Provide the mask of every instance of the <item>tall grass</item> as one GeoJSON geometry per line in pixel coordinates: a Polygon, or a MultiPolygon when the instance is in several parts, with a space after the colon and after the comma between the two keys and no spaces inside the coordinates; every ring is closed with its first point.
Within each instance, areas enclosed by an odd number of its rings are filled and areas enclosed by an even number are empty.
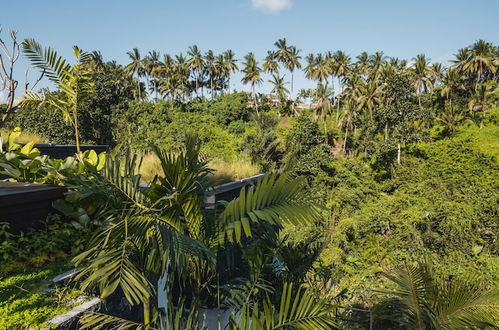
{"type": "MultiPolygon", "coordinates": [[[[211,177],[216,184],[220,184],[252,176],[259,173],[259,167],[251,162],[249,159],[243,157],[232,161],[218,160],[213,160],[209,162],[208,167],[215,170],[211,177]]],[[[152,153],[147,153],[142,156],[142,165],[139,172],[142,176],[142,182],[150,182],[157,175],[162,175],[162,169],[158,157],[152,153]]]]}
{"type": "MultiPolygon", "coordinates": [[[[33,141],[36,143],[49,143],[48,139],[38,134],[29,132],[27,131],[22,131],[21,135],[17,138],[15,140],[16,143],[27,143],[33,141]]],[[[10,134],[10,130],[2,129],[1,131],[0,129],[0,134],[2,138],[3,143],[7,143],[9,134],[10,134]]]]}

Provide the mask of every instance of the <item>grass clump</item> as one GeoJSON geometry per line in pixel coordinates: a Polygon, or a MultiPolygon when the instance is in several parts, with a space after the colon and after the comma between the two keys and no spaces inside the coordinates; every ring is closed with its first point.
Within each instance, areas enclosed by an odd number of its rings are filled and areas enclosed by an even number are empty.
{"type": "MultiPolygon", "coordinates": [[[[231,161],[214,159],[208,163],[208,167],[214,170],[212,175],[215,182],[223,183],[252,176],[260,173],[259,167],[251,162],[248,158],[243,158],[231,161]]],[[[162,175],[162,170],[159,158],[154,153],[147,153],[142,156],[142,162],[140,170],[140,174],[142,175],[142,181],[145,183],[151,182],[156,175],[162,175]]]]}

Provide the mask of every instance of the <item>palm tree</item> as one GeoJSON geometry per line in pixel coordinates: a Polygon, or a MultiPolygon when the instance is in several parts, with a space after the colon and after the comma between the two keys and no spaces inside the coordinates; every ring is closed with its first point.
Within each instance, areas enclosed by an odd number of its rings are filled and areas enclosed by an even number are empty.
{"type": "Polygon", "coordinates": [[[78,109],[79,104],[93,93],[93,84],[90,73],[89,64],[92,58],[91,54],[83,51],[76,46],[73,47],[73,54],[77,61],[75,65],[70,65],[51,48],[49,47],[42,49],[41,45],[33,39],[25,39],[22,44],[24,54],[29,60],[33,66],[43,71],[46,77],[57,86],[58,91],[52,92],[49,90],[36,93],[31,90],[26,91],[19,103],[20,107],[27,106],[31,106],[40,107],[46,105],[55,109],[60,112],[66,122],[70,123],[74,130],[76,146],[78,156],[81,156],[79,136],[78,109]]]}
{"type": "Polygon", "coordinates": [[[442,81],[444,74],[444,68],[442,64],[440,63],[433,63],[431,66],[431,82],[432,86],[436,86],[438,83],[442,81]]]}
{"type": "Polygon", "coordinates": [[[156,69],[160,64],[160,54],[159,52],[154,50],[155,51],[150,51],[146,57],[144,59],[144,73],[146,77],[146,81],[148,88],[152,90],[155,94],[155,98],[157,101],[158,95],[158,88],[159,88],[157,79],[154,78],[154,73],[156,69]],[[152,84],[152,88],[149,87],[149,82],[153,83],[152,84]],[[153,77],[153,79],[152,80],[149,78],[153,77]]]}
{"type": "Polygon", "coordinates": [[[195,91],[196,95],[198,94],[199,84],[203,70],[205,65],[203,57],[200,51],[197,46],[198,45],[192,45],[194,46],[190,46],[188,50],[187,55],[190,56],[186,63],[192,71],[194,75],[195,83],[195,91]]]}
{"type": "Polygon", "coordinates": [[[470,49],[466,47],[467,48],[462,48],[458,50],[458,53],[454,55],[455,59],[450,61],[454,63],[453,66],[457,69],[462,73],[465,73],[464,67],[469,61],[471,57],[471,53],[470,49]]]}
{"type": "Polygon", "coordinates": [[[293,89],[294,73],[295,68],[300,69],[301,69],[302,66],[300,62],[301,56],[299,56],[300,50],[299,50],[294,46],[290,46],[289,48],[288,57],[285,63],[285,67],[290,71],[291,75],[291,93],[293,93],[293,89]]]}
{"type": "Polygon", "coordinates": [[[316,106],[316,109],[319,113],[319,118],[323,121],[325,134],[327,135],[327,130],[326,121],[327,117],[330,113],[332,104],[331,103],[331,99],[333,95],[333,90],[327,87],[327,81],[326,84],[322,84],[322,82],[319,82],[312,96],[312,100],[316,106]]]}
{"type": "Polygon", "coordinates": [[[131,61],[125,68],[125,72],[127,72],[131,76],[135,75],[137,77],[138,91],[138,98],[142,100],[140,78],[143,74],[145,69],[144,67],[144,63],[142,59],[139,51],[138,48],[133,48],[132,52],[126,52],[129,57],[131,61]]]}
{"type": "Polygon", "coordinates": [[[483,121],[486,115],[486,111],[491,107],[497,105],[499,100],[499,90],[497,82],[493,81],[489,81],[480,84],[476,87],[474,92],[471,95],[468,105],[468,107],[472,112],[481,111],[480,122],[480,128],[483,128],[483,121]]]}
{"type": "Polygon", "coordinates": [[[284,76],[280,78],[277,74],[273,74],[272,76],[272,80],[268,80],[273,86],[271,93],[275,93],[275,94],[279,99],[282,104],[286,98],[286,96],[289,92],[289,90],[284,86],[288,83],[284,81],[284,76]]]}
{"type": "Polygon", "coordinates": [[[447,98],[451,107],[452,107],[452,96],[453,92],[462,89],[464,89],[464,85],[462,81],[462,77],[459,71],[459,69],[450,67],[444,74],[442,80],[443,84],[442,84],[440,92],[441,92],[441,96],[447,98]]]}
{"type": "Polygon", "coordinates": [[[357,58],[357,62],[355,64],[356,67],[359,72],[364,74],[366,73],[369,66],[369,55],[368,53],[364,51],[355,58],[357,58]]]}
{"type": "Polygon", "coordinates": [[[367,109],[369,112],[371,120],[373,120],[373,114],[376,108],[382,104],[383,90],[384,86],[377,81],[371,80],[367,82],[362,78],[359,82],[359,86],[358,97],[356,101],[358,110],[367,109]]]}
{"type": "MultiPolygon", "coordinates": [[[[182,294],[193,301],[193,309],[201,294],[210,294],[209,290],[202,290],[198,282],[206,279],[210,287],[215,286],[217,253],[230,242],[244,248],[249,237],[263,229],[276,235],[285,223],[303,225],[319,220],[318,208],[307,201],[304,188],[305,180],[284,175],[269,175],[248,189],[242,188],[239,198],[233,200],[222,208],[210,209],[204,202],[205,193],[211,186],[207,176],[212,170],[206,167],[207,161],[201,157],[199,140],[195,136],[187,135],[185,147],[177,151],[166,152],[153,148],[159,160],[164,174],[153,181],[147,192],[141,191],[138,169],[140,161],[129,153],[109,157],[106,161],[104,170],[79,190],[99,208],[99,212],[105,219],[103,227],[96,233],[90,249],[74,258],[81,270],[78,276],[83,290],[94,286],[104,299],[120,288],[130,305],[143,305],[144,326],[154,326],[150,310],[158,310],[157,297],[163,289],[172,287],[175,279],[182,279],[182,294]]],[[[101,314],[90,314],[84,321],[88,326],[95,322],[101,325],[116,318],[103,318],[101,314]]],[[[307,304],[316,304],[310,295],[307,304]]]]}
{"type": "Polygon", "coordinates": [[[286,38],[283,38],[274,43],[274,46],[278,49],[275,53],[275,59],[279,62],[290,71],[291,75],[291,92],[293,92],[293,73],[296,68],[300,69],[301,65],[300,61],[301,57],[299,55],[300,51],[294,46],[288,46],[287,43],[286,38]]]}
{"type": "Polygon", "coordinates": [[[333,75],[337,77],[339,81],[339,86],[340,90],[337,99],[337,109],[336,120],[338,120],[340,104],[340,100],[343,92],[343,81],[350,69],[349,64],[350,66],[350,57],[342,51],[338,51],[333,54],[334,70],[333,75]]]}
{"type": "Polygon", "coordinates": [[[467,61],[463,66],[463,71],[476,76],[475,89],[477,89],[480,81],[481,81],[485,72],[490,72],[492,75],[496,73],[497,67],[497,60],[494,47],[492,44],[487,42],[483,40],[478,40],[471,48],[470,52],[470,56],[467,61]]]}
{"type": "Polygon", "coordinates": [[[412,72],[415,78],[416,90],[419,105],[421,108],[421,93],[429,91],[432,87],[432,83],[430,78],[432,74],[431,68],[428,64],[428,60],[424,54],[420,54],[414,59],[414,63],[412,68],[412,72]]]}
{"type": "Polygon", "coordinates": [[[265,58],[264,63],[262,67],[264,72],[273,74],[279,72],[279,64],[277,60],[276,61],[276,56],[274,51],[267,51],[267,55],[265,58]]]}
{"type": "Polygon", "coordinates": [[[233,51],[229,49],[230,50],[226,50],[223,54],[224,62],[224,66],[226,74],[224,78],[228,81],[227,82],[228,93],[230,93],[230,76],[238,70],[237,60],[233,51]]]}
{"type": "Polygon", "coordinates": [[[410,329],[443,329],[494,328],[498,325],[499,305],[499,294],[498,290],[486,291],[482,285],[472,280],[465,281],[457,279],[443,280],[436,280],[428,264],[419,264],[415,266],[405,266],[397,267],[393,272],[382,274],[396,287],[392,290],[382,292],[389,297],[373,308],[382,320],[384,315],[390,315],[392,319],[400,320],[395,327],[410,329]]]}
{"type": "Polygon", "coordinates": [[[210,81],[210,85],[211,97],[213,100],[214,92],[214,87],[213,82],[217,72],[215,62],[215,58],[214,54],[212,50],[208,50],[204,57],[205,64],[205,68],[209,77],[210,81]]]}
{"type": "Polygon", "coordinates": [[[241,81],[245,84],[251,84],[252,94],[252,98],[258,115],[258,106],[256,98],[255,86],[262,83],[262,79],[260,74],[262,70],[258,66],[258,64],[253,53],[251,52],[245,56],[245,62],[243,62],[244,69],[242,71],[244,75],[241,81]]]}

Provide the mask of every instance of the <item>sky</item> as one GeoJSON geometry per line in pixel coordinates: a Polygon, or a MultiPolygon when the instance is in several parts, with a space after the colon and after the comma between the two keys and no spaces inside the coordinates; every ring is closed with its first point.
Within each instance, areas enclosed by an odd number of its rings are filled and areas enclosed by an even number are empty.
{"type": "MultiPolygon", "coordinates": [[[[219,52],[232,48],[239,60],[251,50],[261,61],[277,39],[286,37],[288,44],[296,46],[304,57],[309,53],[344,50],[353,58],[363,51],[371,53],[382,50],[386,55],[410,59],[423,52],[433,61],[446,63],[458,49],[471,44],[480,38],[499,45],[499,0],[291,0],[97,0],[75,1],[51,0],[0,1],[0,23],[3,27],[2,39],[7,40],[6,30],[17,30],[19,39],[34,38],[43,45],[52,47],[65,57],[70,58],[73,44],[90,51],[100,50],[106,60],[115,60],[122,64],[128,64],[127,52],[136,46],[144,56],[151,50],[173,54],[186,51],[189,46],[196,44],[203,52],[209,49],[219,52]]],[[[294,90],[313,87],[314,83],[308,80],[300,72],[295,74],[294,90]]],[[[20,90],[25,85],[25,71],[29,66],[23,58],[18,63],[15,75],[20,81],[20,90]]],[[[231,80],[231,89],[244,90],[238,75],[231,80]]],[[[264,75],[265,82],[260,88],[261,93],[270,91],[269,76],[264,75]]],[[[32,68],[28,75],[30,80],[35,80],[36,73],[32,68]]],[[[0,92],[0,103],[6,94],[0,92]]],[[[291,75],[284,71],[287,81],[291,75]]]]}

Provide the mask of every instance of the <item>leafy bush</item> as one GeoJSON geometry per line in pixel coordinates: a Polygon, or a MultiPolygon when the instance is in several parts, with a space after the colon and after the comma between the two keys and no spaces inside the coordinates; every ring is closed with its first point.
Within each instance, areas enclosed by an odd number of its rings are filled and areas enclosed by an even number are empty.
{"type": "Polygon", "coordinates": [[[105,153],[98,154],[93,150],[88,150],[84,152],[79,157],[68,157],[64,160],[58,159],[52,159],[46,155],[41,155],[38,149],[34,147],[34,142],[30,142],[22,146],[15,142],[16,138],[21,134],[20,128],[16,128],[9,134],[7,151],[0,153],[0,180],[5,179],[21,182],[61,184],[71,182],[75,176],[86,176],[90,177],[103,168],[105,160],[105,153]]]}

